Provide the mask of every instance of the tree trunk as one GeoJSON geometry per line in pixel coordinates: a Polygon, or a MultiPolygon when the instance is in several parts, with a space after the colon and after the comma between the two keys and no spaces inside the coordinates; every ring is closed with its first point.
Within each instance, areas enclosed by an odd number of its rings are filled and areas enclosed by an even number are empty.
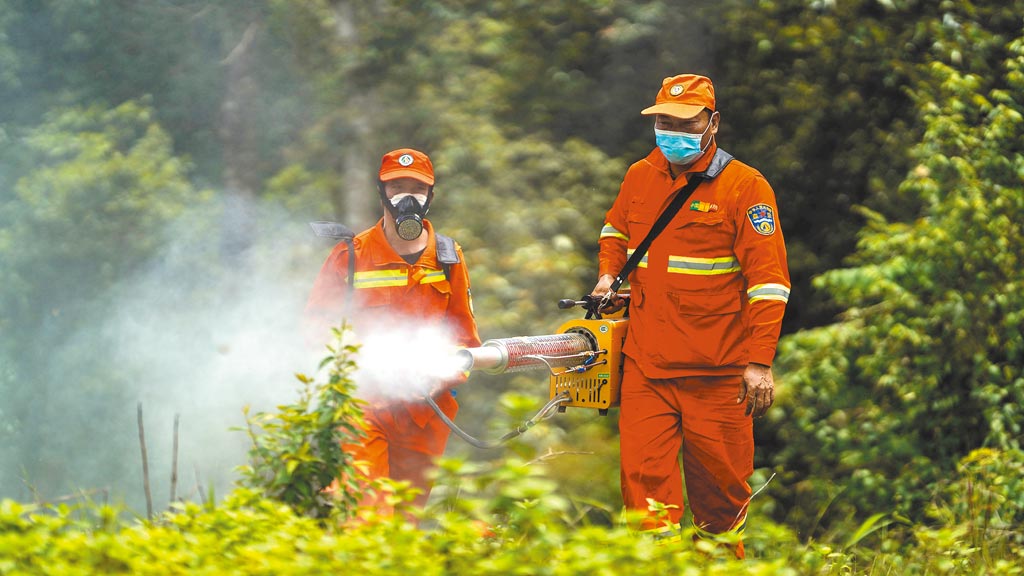
{"type": "MultiPolygon", "coordinates": [[[[353,94],[345,106],[343,133],[351,135],[342,145],[338,155],[342,187],[333,197],[336,213],[341,215],[343,222],[357,231],[369,227],[379,216],[374,208],[378,204],[375,200],[377,162],[379,158],[367,148],[372,126],[370,120],[373,114],[373,93],[366,90],[353,94]]],[[[354,2],[342,1],[334,4],[335,22],[335,33],[342,46],[356,46],[361,41],[354,2]]]]}
{"type": "Polygon", "coordinates": [[[255,46],[261,24],[254,20],[247,28],[238,42],[222,62],[226,69],[225,89],[218,132],[223,152],[224,214],[223,225],[222,250],[225,256],[231,257],[243,252],[252,244],[255,233],[254,226],[255,222],[254,213],[256,193],[260,186],[259,179],[257,142],[252,114],[259,87],[254,75],[256,61],[255,46]]]}

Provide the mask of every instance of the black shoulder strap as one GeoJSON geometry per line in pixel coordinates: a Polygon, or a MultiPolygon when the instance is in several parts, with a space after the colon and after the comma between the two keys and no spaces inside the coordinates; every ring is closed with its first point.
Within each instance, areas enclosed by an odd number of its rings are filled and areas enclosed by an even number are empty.
{"type": "Polygon", "coordinates": [[[724,169],[734,158],[731,154],[720,148],[718,148],[708,167],[703,173],[707,180],[715,179],[724,169]]]}
{"type": "Polygon", "coordinates": [[[438,262],[442,265],[446,279],[450,280],[450,272],[451,266],[460,262],[454,239],[443,234],[435,233],[437,258],[438,262]]]}
{"type": "Polygon", "coordinates": [[[691,174],[685,186],[677,191],[673,199],[655,222],[647,235],[634,251],[616,277],[610,288],[612,292],[617,290],[646,254],[652,242],[673,218],[680,208],[691,196],[700,183],[717,177],[732,160],[734,156],[718,148],[708,167],[704,172],[691,174]]]}
{"type": "Polygon", "coordinates": [[[355,288],[354,283],[355,268],[356,268],[355,258],[356,258],[353,238],[349,237],[341,239],[347,244],[348,258],[348,272],[349,300],[351,300],[355,288]]]}
{"type": "Polygon", "coordinates": [[[329,238],[342,241],[346,243],[348,251],[348,284],[349,288],[348,292],[349,296],[346,302],[346,307],[351,300],[354,289],[355,259],[354,240],[355,235],[353,231],[343,224],[329,221],[317,221],[309,223],[317,236],[329,238]]]}

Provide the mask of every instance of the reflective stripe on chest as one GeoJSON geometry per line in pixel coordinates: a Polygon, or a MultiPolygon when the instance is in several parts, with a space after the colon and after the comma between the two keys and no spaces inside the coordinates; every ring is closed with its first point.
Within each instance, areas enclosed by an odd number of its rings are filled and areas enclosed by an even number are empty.
{"type": "MultiPolygon", "coordinates": [[[[354,288],[359,289],[390,287],[399,287],[409,285],[409,272],[404,269],[395,269],[393,270],[381,270],[357,271],[354,275],[354,288]]],[[[446,278],[443,270],[424,269],[417,282],[412,283],[429,284],[444,281],[446,278]]]]}
{"type": "Polygon", "coordinates": [[[713,275],[735,273],[741,270],[739,261],[733,256],[713,258],[701,258],[670,255],[668,259],[668,272],[673,273],[696,275],[713,275]]]}

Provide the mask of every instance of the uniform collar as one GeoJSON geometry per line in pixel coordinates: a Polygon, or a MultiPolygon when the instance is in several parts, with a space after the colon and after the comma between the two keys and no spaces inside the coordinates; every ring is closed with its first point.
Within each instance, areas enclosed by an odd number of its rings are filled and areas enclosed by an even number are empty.
{"type": "MultiPolygon", "coordinates": [[[[384,218],[382,217],[374,227],[370,229],[367,238],[367,245],[372,262],[376,266],[392,264],[409,265],[406,261],[398,254],[388,241],[383,228],[384,218]]],[[[426,247],[417,264],[436,268],[437,253],[435,235],[432,225],[429,220],[423,219],[423,226],[428,235],[426,247]]]]}
{"type": "MultiPolygon", "coordinates": [[[[683,173],[687,174],[701,172],[705,171],[710,165],[717,149],[717,138],[714,138],[702,156],[695,162],[690,165],[683,173]]],[[[646,158],[648,163],[671,178],[671,173],[669,169],[669,163],[659,148],[656,146],[646,158]]]]}

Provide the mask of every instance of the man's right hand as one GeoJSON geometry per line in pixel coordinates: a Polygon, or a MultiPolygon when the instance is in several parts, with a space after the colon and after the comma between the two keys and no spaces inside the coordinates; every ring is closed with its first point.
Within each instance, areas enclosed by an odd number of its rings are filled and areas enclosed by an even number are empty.
{"type": "Polygon", "coordinates": [[[607,303],[601,308],[600,312],[610,314],[621,310],[625,304],[625,300],[616,293],[611,291],[611,286],[614,282],[615,278],[609,274],[604,274],[599,279],[590,296],[595,299],[607,299],[607,303]]]}

